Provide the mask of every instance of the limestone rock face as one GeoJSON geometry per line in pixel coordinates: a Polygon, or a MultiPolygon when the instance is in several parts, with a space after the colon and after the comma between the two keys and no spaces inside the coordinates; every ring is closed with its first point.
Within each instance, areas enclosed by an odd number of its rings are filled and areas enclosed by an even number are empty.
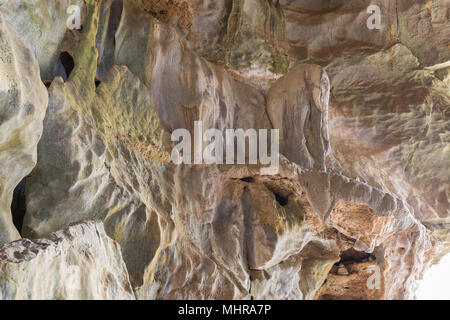
{"type": "Polygon", "coordinates": [[[420,220],[428,220],[447,217],[450,211],[448,199],[450,175],[448,171],[449,146],[448,130],[450,126],[449,109],[450,102],[449,87],[431,71],[419,69],[420,63],[407,47],[397,44],[385,52],[373,54],[356,64],[342,68],[333,79],[332,93],[335,98],[334,106],[330,113],[331,139],[335,156],[350,175],[358,176],[373,185],[377,185],[397,195],[406,201],[420,220]],[[358,152],[347,152],[354,147],[358,152]],[[360,104],[369,106],[366,108],[359,108],[360,104]],[[367,87],[374,88],[367,91],[367,87]]]}
{"type": "Polygon", "coordinates": [[[288,48],[285,37],[285,22],[282,10],[274,1],[247,0],[241,1],[227,0],[221,1],[205,0],[193,0],[191,5],[195,8],[192,23],[192,32],[194,36],[188,38],[190,47],[208,60],[229,66],[236,74],[257,86],[266,87],[270,81],[274,80],[286,73],[292,60],[287,54],[288,48]]]}
{"type": "Polygon", "coordinates": [[[325,162],[329,149],[328,124],[328,106],[330,85],[328,77],[323,69],[318,66],[310,65],[298,65],[285,76],[274,83],[270,88],[267,95],[267,109],[273,128],[281,130],[280,136],[281,142],[279,151],[290,160],[305,168],[325,169],[325,162]],[[296,145],[291,143],[297,141],[296,145]]]}
{"type": "Polygon", "coordinates": [[[31,238],[10,243],[0,248],[0,292],[2,298],[161,299],[411,299],[424,271],[450,249],[449,206],[449,51],[446,42],[450,37],[447,1],[400,1],[380,3],[381,29],[367,28],[369,1],[237,0],[131,0],[41,1],[38,9],[26,0],[16,0],[0,6],[12,29],[3,18],[0,55],[5,71],[0,116],[0,242],[6,243],[22,237],[31,238]],[[170,157],[175,144],[170,134],[183,128],[193,136],[212,128],[223,132],[228,129],[279,130],[279,169],[268,175],[263,164],[224,164],[225,153],[217,164],[175,164],[170,157]],[[64,10],[70,5],[81,5],[82,30],[66,30],[64,10]],[[13,226],[9,206],[18,181],[14,208],[26,210],[20,231],[13,226]],[[26,22],[31,12],[44,17],[48,10],[62,27],[55,31],[46,21],[26,22]],[[81,290],[71,291],[74,276],[60,273],[63,265],[80,273],[81,290]],[[39,78],[37,59],[43,80],[49,80],[47,93],[39,78]],[[5,85],[11,82],[23,91],[17,94],[5,85]],[[34,275],[45,268],[51,270],[40,280],[34,275]],[[23,260],[26,269],[17,270],[13,262],[23,260]],[[42,137],[35,153],[47,104],[42,137]],[[19,277],[30,279],[18,286],[14,280],[19,277]],[[12,56],[23,63],[7,65],[12,56]],[[11,103],[19,95],[20,103],[11,103]]]}
{"type": "MultiPolygon", "coordinates": [[[[158,239],[159,229],[146,223],[156,223],[154,214],[143,205],[139,197],[134,194],[131,188],[120,187],[120,181],[116,181],[112,173],[114,164],[111,153],[107,148],[106,136],[102,137],[93,127],[93,119],[83,114],[76,104],[76,94],[70,84],[65,84],[58,77],[49,89],[49,110],[44,122],[45,130],[38,148],[39,154],[39,163],[32,176],[28,180],[28,184],[37,187],[27,189],[27,209],[31,214],[25,217],[22,233],[31,238],[45,235],[53,230],[65,228],[72,223],[85,219],[99,219],[104,220],[106,231],[125,248],[130,245],[136,248],[144,244],[145,251],[124,251],[124,259],[129,265],[130,271],[135,269],[138,274],[143,272],[143,265],[150,262],[158,239]],[[134,260],[141,261],[135,265],[134,260]],[[42,203],[48,204],[43,208],[42,203]]],[[[96,96],[96,105],[115,106],[123,110],[110,116],[124,117],[124,121],[112,118],[110,123],[105,113],[101,118],[107,125],[117,136],[119,141],[149,157],[156,159],[164,158],[146,143],[128,135],[131,128],[127,127],[127,123],[137,130],[148,129],[140,125],[150,125],[153,119],[147,113],[145,109],[149,101],[148,93],[136,77],[130,73],[126,67],[120,68],[115,67],[99,89],[99,96],[96,96]],[[135,113],[125,114],[124,110],[128,107],[130,111],[137,106],[138,100],[143,109],[141,114],[135,113]],[[126,96],[130,99],[127,107],[126,96]],[[117,96],[110,96],[113,91],[117,96]],[[134,94],[137,99],[132,101],[134,94]],[[125,121],[127,116],[132,117],[125,121]]]]}
{"type": "Polygon", "coordinates": [[[31,51],[25,47],[4,18],[0,13],[0,143],[0,244],[19,239],[19,234],[14,226],[10,209],[14,189],[18,184],[35,166],[37,158],[36,146],[43,130],[43,120],[46,111],[48,98],[46,90],[39,77],[39,66],[31,51]]]}
{"type": "Polygon", "coordinates": [[[58,1],[50,0],[0,0],[0,11],[15,32],[17,36],[27,47],[38,60],[41,72],[42,79],[51,81],[55,75],[61,75],[63,71],[59,56],[62,42],[67,30],[67,23],[68,17],[67,10],[72,4],[82,8],[83,0],[62,0],[58,1]]]}
{"type": "Polygon", "coordinates": [[[26,239],[15,241],[0,247],[0,299],[6,300],[19,299],[30,299],[34,300],[51,299],[96,299],[109,300],[114,299],[127,300],[134,299],[126,268],[121,255],[120,246],[107,236],[101,223],[93,222],[87,222],[70,226],[67,229],[50,234],[49,238],[33,240],[26,239]]]}

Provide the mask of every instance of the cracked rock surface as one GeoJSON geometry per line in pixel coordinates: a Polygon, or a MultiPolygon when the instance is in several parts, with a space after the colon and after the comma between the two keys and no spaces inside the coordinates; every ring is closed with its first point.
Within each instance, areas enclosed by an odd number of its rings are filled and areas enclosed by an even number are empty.
{"type": "Polygon", "coordinates": [[[31,299],[35,300],[50,299],[99,299],[103,300],[118,299],[130,300],[134,298],[127,271],[121,255],[120,246],[106,235],[102,224],[97,222],[87,222],[70,226],[64,230],[53,233],[47,238],[34,240],[25,239],[12,242],[0,248],[0,298],[8,300],[17,299],[31,299]]]}
{"type": "Polygon", "coordinates": [[[43,130],[43,123],[48,101],[46,89],[39,77],[39,65],[32,53],[16,35],[7,21],[0,15],[0,133],[0,244],[18,239],[20,235],[14,226],[10,208],[14,189],[25,176],[32,170],[36,163],[37,157],[36,147],[43,130]]]}
{"type": "Polygon", "coordinates": [[[450,3],[445,0],[412,0],[380,1],[381,29],[367,29],[368,7],[374,1],[236,0],[36,0],[0,1],[0,299],[412,299],[424,271],[450,250],[450,70],[450,3]],[[195,136],[195,121],[203,121],[202,135],[207,129],[279,129],[280,167],[276,174],[267,175],[262,164],[173,164],[171,132],[182,127],[195,136]],[[80,6],[82,30],[69,30],[66,25],[69,6],[80,6]]]}

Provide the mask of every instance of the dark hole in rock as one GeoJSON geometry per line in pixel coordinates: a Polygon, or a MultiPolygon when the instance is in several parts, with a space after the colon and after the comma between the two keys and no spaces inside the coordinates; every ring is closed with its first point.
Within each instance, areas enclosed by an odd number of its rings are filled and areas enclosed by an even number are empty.
{"type": "Polygon", "coordinates": [[[60,58],[61,62],[65,70],[67,77],[68,79],[75,65],[73,58],[68,52],[64,51],[62,53],[61,51],[60,58]]]}
{"type": "Polygon", "coordinates": [[[43,82],[47,89],[48,88],[49,88],[52,82],[53,81],[49,81],[47,80],[43,82]]]}
{"type": "Polygon", "coordinates": [[[247,182],[250,183],[251,183],[255,180],[251,177],[245,177],[240,180],[242,181],[247,182]]]}
{"type": "Polygon", "coordinates": [[[23,178],[20,182],[16,187],[13,193],[13,198],[11,206],[12,217],[13,219],[13,223],[19,232],[20,234],[22,229],[23,224],[23,220],[26,212],[25,190],[26,178],[23,178]]]}
{"type": "Polygon", "coordinates": [[[373,255],[365,252],[354,250],[356,249],[351,248],[341,253],[341,260],[335,265],[339,265],[341,263],[345,265],[349,265],[351,264],[364,262],[376,260],[376,257],[373,255]]]}
{"type": "Polygon", "coordinates": [[[289,200],[289,195],[292,194],[292,193],[281,185],[279,184],[268,183],[264,183],[265,187],[273,193],[277,202],[282,206],[286,206],[288,204],[289,200]]]}
{"type": "Polygon", "coordinates": [[[276,201],[282,206],[286,206],[288,203],[288,197],[283,196],[277,193],[274,193],[276,201]]]}
{"type": "Polygon", "coordinates": [[[95,80],[95,86],[98,87],[101,82],[100,80],[96,79],[95,80]]]}

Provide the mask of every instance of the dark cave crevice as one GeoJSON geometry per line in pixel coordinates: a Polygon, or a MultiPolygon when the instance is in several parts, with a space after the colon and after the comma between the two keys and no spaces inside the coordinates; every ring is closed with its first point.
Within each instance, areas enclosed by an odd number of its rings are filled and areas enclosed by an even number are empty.
{"type": "Polygon", "coordinates": [[[64,68],[67,77],[68,79],[75,65],[73,57],[66,51],[62,51],[60,55],[60,60],[64,68]]]}
{"type": "Polygon", "coordinates": [[[287,196],[283,196],[280,194],[274,192],[274,195],[276,200],[279,204],[281,206],[286,206],[288,204],[289,200],[287,196]]]}
{"type": "Polygon", "coordinates": [[[282,186],[284,185],[273,183],[275,184],[269,183],[264,183],[265,187],[271,192],[274,194],[275,199],[278,203],[282,207],[286,206],[289,202],[289,197],[292,193],[284,187],[282,186]]]}
{"type": "Polygon", "coordinates": [[[13,199],[11,205],[11,211],[14,225],[21,235],[22,231],[23,222],[26,211],[26,201],[25,192],[26,182],[26,178],[23,178],[16,187],[13,193],[13,199]]]}
{"type": "Polygon", "coordinates": [[[375,255],[361,251],[358,251],[352,248],[342,252],[340,256],[340,260],[337,264],[351,265],[351,264],[364,262],[372,260],[376,260],[376,259],[375,255]]]}

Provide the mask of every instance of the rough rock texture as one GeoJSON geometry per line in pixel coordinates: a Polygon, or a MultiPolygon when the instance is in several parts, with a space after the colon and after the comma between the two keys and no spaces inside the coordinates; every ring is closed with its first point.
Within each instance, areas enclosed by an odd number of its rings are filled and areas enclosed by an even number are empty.
{"type": "Polygon", "coordinates": [[[115,299],[134,299],[126,268],[122,258],[120,246],[107,236],[101,223],[95,222],[87,222],[70,226],[65,230],[52,233],[47,239],[30,240],[26,239],[15,241],[0,247],[0,299],[31,299],[35,300],[50,299],[100,299],[104,300],[115,299]]]}
{"type": "Polygon", "coordinates": [[[420,69],[420,63],[403,44],[397,44],[386,51],[370,55],[357,64],[343,68],[335,75],[332,94],[335,98],[335,107],[331,112],[331,137],[335,155],[342,165],[344,170],[352,176],[358,176],[373,185],[379,186],[399,196],[406,201],[421,220],[447,217],[450,213],[450,205],[448,201],[450,175],[448,163],[450,158],[448,146],[450,142],[449,132],[450,124],[449,109],[450,101],[449,88],[432,71],[420,69]],[[358,108],[360,104],[367,105],[367,108],[358,108]],[[351,148],[360,152],[348,152],[351,148]]]}
{"type": "MultiPolygon", "coordinates": [[[[450,249],[449,206],[450,129],[449,46],[450,32],[448,0],[381,2],[381,30],[369,30],[366,25],[370,1],[236,0],[126,0],[82,1],[83,30],[52,29],[45,21],[27,22],[33,4],[19,0],[0,6],[0,13],[8,17],[14,31],[38,59],[42,80],[48,80],[48,106],[35,169],[17,189],[13,208],[26,208],[21,235],[35,240],[85,220],[101,220],[108,235],[120,245],[126,273],[118,253],[102,233],[99,238],[77,232],[63,241],[81,243],[97,251],[102,263],[115,258],[114,276],[130,280],[132,293],[126,284],[113,288],[101,275],[84,286],[82,298],[193,299],[411,299],[423,272],[450,249]],[[182,127],[194,134],[194,121],[203,121],[203,129],[280,129],[280,168],[275,175],[262,174],[262,165],[187,164],[175,165],[169,157],[173,147],[169,134],[182,127]],[[10,19],[12,5],[22,8],[17,19],[10,19]]],[[[0,143],[0,157],[6,154],[10,162],[0,162],[0,171],[11,172],[18,163],[21,172],[9,183],[0,222],[0,243],[15,240],[19,236],[12,224],[9,209],[14,188],[35,164],[23,165],[4,152],[0,143]]],[[[51,12],[59,24],[66,22],[62,12],[71,2],[48,1],[38,9],[51,12]]],[[[25,154],[36,147],[29,138],[8,144],[25,154]]],[[[52,298],[73,298],[62,286],[52,298]]],[[[47,101],[35,93],[32,101],[43,108],[47,101]]],[[[84,271],[94,267],[82,259],[76,261],[84,271]]],[[[50,258],[29,267],[40,269],[50,258]]],[[[15,72],[16,77],[27,77],[28,71],[15,72]]],[[[6,278],[14,275],[8,268],[6,278]]]]}
{"type": "Polygon", "coordinates": [[[273,129],[280,129],[280,152],[290,160],[298,164],[304,168],[321,170],[325,169],[325,163],[329,148],[328,123],[328,107],[330,86],[328,77],[323,69],[314,65],[298,65],[285,76],[274,83],[270,88],[267,94],[267,110],[273,129]],[[292,141],[298,142],[293,145],[292,141]]]}
{"type": "Polygon", "coordinates": [[[48,101],[46,90],[39,77],[39,66],[31,51],[27,49],[16,35],[0,13],[0,142],[0,244],[19,239],[19,234],[14,226],[10,209],[14,188],[35,166],[37,158],[36,146],[42,133],[43,127],[43,120],[48,101]]]}
{"type": "Polygon", "coordinates": [[[22,40],[37,58],[40,67],[42,80],[53,80],[55,75],[60,75],[64,72],[61,62],[59,62],[59,55],[61,47],[61,43],[67,30],[66,22],[68,18],[67,9],[72,5],[82,6],[83,0],[61,0],[57,1],[53,0],[0,0],[0,10],[6,20],[10,23],[11,27],[15,32],[18,38],[22,40]]]}
{"type": "Polygon", "coordinates": [[[291,60],[287,55],[287,49],[285,37],[285,23],[282,10],[274,1],[246,0],[226,0],[222,1],[204,0],[192,0],[192,6],[197,9],[194,10],[193,25],[192,31],[194,35],[190,40],[189,46],[201,55],[211,61],[228,66],[238,75],[245,78],[254,85],[266,87],[269,81],[276,79],[288,71],[291,60]]]}

